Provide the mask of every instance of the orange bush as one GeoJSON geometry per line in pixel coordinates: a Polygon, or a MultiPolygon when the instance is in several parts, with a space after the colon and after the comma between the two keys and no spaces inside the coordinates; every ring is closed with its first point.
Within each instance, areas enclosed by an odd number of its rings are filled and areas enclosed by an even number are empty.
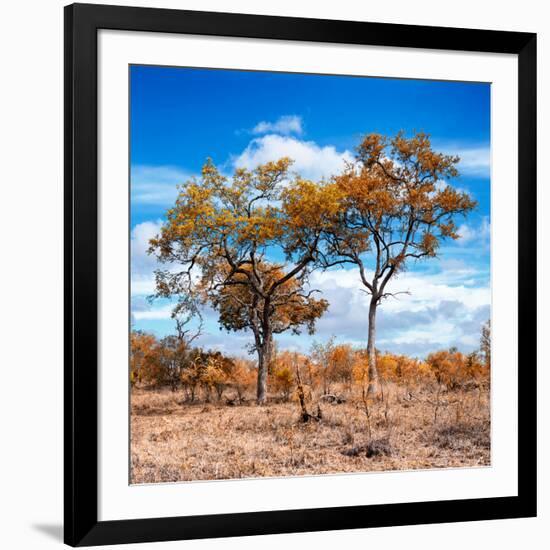
{"type": "Polygon", "coordinates": [[[155,383],[160,371],[157,353],[157,341],[155,336],[141,331],[132,331],[130,337],[130,380],[132,385],[144,383],[155,383]]]}
{"type": "MultiPolygon", "coordinates": [[[[206,401],[210,400],[212,392],[220,401],[226,390],[233,390],[240,401],[245,398],[245,394],[254,392],[257,373],[257,362],[241,358],[230,358],[220,352],[206,351],[199,348],[192,349],[175,336],[168,336],[159,341],[154,335],[134,330],[131,334],[130,361],[130,381],[132,385],[170,386],[174,391],[181,386],[190,400],[194,401],[199,393],[206,401]]],[[[355,349],[349,344],[335,344],[332,339],[324,344],[316,344],[309,356],[289,351],[275,352],[269,371],[269,390],[288,400],[296,389],[298,373],[303,386],[311,397],[318,390],[326,394],[336,387],[352,393],[354,385],[365,388],[368,383],[368,357],[365,349],[355,349]]],[[[425,360],[387,352],[376,354],[378,372],[382,382],[390,382],[407,386],[416,386],[437,383],[444,385],[449,389],[455,389],[469,383],[487,384],[490,378],[490,364],[487,359],[490,352],[483,350],[466,355],[454,348],[430,353],[425,360]]]]}
{"type": "Polygon", "coordinates": [[[476,357],[476,354],[471,354],[467,357],[462,353],[453,348],[449,350],[444,350],[429,354],[426,361],[433,373],[438,383],[444,384],[450,389],[455,389],[468,381],[475,380],[482,371],[482,366],[476,357]]]}

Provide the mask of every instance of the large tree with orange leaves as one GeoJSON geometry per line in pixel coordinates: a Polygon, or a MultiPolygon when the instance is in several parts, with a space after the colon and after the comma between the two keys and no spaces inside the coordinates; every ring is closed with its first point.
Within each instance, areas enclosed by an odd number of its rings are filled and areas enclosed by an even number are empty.
{"type": "Polygon", "coordinates": [[[328,304],[327,300],[315,298],[315,290],[304,290],[304,278],[291,278],[275,287],[274,282],[283,280],[285,273],[279,265],[259,260],[256,265],[256,277],[260,292],[256,291],[248,282],[247,276],[241,273],[234,274],[231,280],[226,280],[212,296],[212,303],[219,312],[221,325],[228,330],[250,329],[254,336],[253,349],[258,352],[259,369],[258,376],[258,400],[264,399],[268,368],[272,361],[274,335],[289,331],[298,335],[304,326],[310,334],[314,332],[316,320],[326,311],[328,304]]]}
{"type": "Polygon", "coordinates": [[[333,195],[336,188],[320,186],[313,182],[289,175],[290,159],[285,158],[258,166],[255,170],[237,169],[232,178],[227,178],[209,161],[204,165],[200,180],[191,180],[181,187],[174,207],[169,210],[159,236],[151,240],[150,252],[155,254],[160,262],[169,264],[167,269],[157,271],[156,278],[157,297],[179,297],[181,303],[187,304],[190,296],[199,296],[219,311],[221,325],[230,330],[250,329],[254,336],[254,348],[258,355],[257,401],[262,404],[266,398],[268,368],[271,360],[274,334],[290,330],[298,331],[304,324],[312,331],[315,321],[327,308],[326,302],[313,298],[312,291],[306,291],[308,275],[317,261],[320,238],[334,218],[338,205],[333,195]],[[282,258],[276,263],[270,261],[267,256],[282,258]]]}
{"type": "Polygon", "coordinates": [[[368,316],[368,356],[369,394],[378,394],[379,388],[375,347],[377,307],[385,297],[392,296],[388,285],[391,279],[407,268],[408,262],[437,257],[441,240],[458,238],[454,218],[460,214],[464,215],[474,208],[475,203],[467,194],[453,189],[446,181],[458,175],[459,158],[434,151],[428,135],[419,133],[409,138],[399,132],[396,136],[389,138],[376,134],[367,135],[358,146],[355,161],[333,179],[342,206],[338,218],[327,233],[325,253],[322,257],[325,267],[346,263],[357,264],[361,282],[370,296],[368,316]]]}

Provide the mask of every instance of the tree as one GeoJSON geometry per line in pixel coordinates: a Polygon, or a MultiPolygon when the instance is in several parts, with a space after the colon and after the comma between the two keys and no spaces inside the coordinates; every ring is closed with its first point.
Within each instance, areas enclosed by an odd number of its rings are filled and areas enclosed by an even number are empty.
{"type": "Polygon", "coordinates": [[[351,390],[353,379],[353,369],[355,362],[355,353],[350,344],[341,344],[333,347],[331,355],[331,360],[333,371],[333,375],[334,379],[346,383],[348,387],[348,390],[351,390]]]}
{"type": "Polygon", "coordinates": [[[253,170],[237,169],[231,179],[222,175],[210,160],[204,165],[200,180],[193,179],[181,186],[174,207],[168,210],[159,236],[151,240],[150,252],[170,267],[156,272],[156,295],[160,297],[178,297],[179,304],[199,295],[219,311],[221,324],[229,330],[251,329],[254,335],[254,349],[258,356],[257,402],[265,403],[267,390],[267,375],[272,353],[273,335],[288,330],[298,331],[303,323],[312,331],[316,320],[329,304],[312,298],[312,291],[306,292],[308,275],[315,265],[321,235],[337,209],[337,202],[331,195],[333,190],[296,176],[289,181],[290,159],[284,158],[276,162],[269,162],[253,170]],[[268,261],[268,256],[281,258],[278,264],[268,261]]]}
{"type": "Polygon", "coordinates": [[[331,336],[328,341],[324,344],[320,342],[314,342],[311,349],[311,356],[316,365],[322,381],[322,390],[324,395],[330,393],[330,384],[333,378],[332,357],[335,345],[335,337],[331,336]]]}
{"type": "Polygon", "coordinates": [[[480,359],[479,353],[474,351],[470,353],[466,356],[466,365],[465,363],[466,374],[469,379],[475,381],[480,381],[484,379],[485,375],[488,371],[483,364],[480,359]]]}
{"type": "Polygon", "coordinates": [[[238,400],[239,402],[243,402],[245,398],[245,391],[252,387],[255,381],[252,363],[251,361],[241,358],[237,358],[233,360],[234,366],[229,375],[229,381],[232,388],[236,391],[238,400]]]}
{"type": "Polygon", "coordinates": [[[150,382],[155,379],[158,374],[156,367],[157,363],[155,353],[157,341],[154,335],[146,333],[142,331],[138,331],[132,330],[130,337],[130,380],[132,385],[138,384],[146,380],[150,382]]]}
{"type": "MultiPolygon", "coordinates": [[[[399,368],[400,366],[398,357],[396,355],[388,353],[381,354],[377,353],[377,359],[376,364],[378,377],[384,381],[398,381],[400,378],[399,373],[400,375],[399,368]]],[[[367,367],[368,365],[368,358],[367,360],[367,367]]]]}
{"type": "Polygon", "coordinates": [[[274,282],[285,278],[280,266],[261,261],[256,263],[256,281],[260,292],[256,292],[247,282],[248,278],[240,273],[236,273],[211,296],[212,303],[218,311],[221,325],[228,330],[237,331],[245,329],[251,330],[254,336],[253,348],[258,354],[258,376],[257,399],[259,403],[265,402],[267,377],[273,356],[273,336],[290,330],[298,335],[304,325],[310,334],[314,333],[315,321],[327,310],[328,302],[323,299],[316,299],[313,295],[314,291],[304,292],[302,279],[288,279],[283,283],[274,287],[274,282]]]}
{"type": "Polygon", "coordinates": [[[386,352],[384,353],[377,353],[377,369],[379,377],[383,380],[395,382],[409,386],[413,386],[422,383],[426,383],[433,380],[434,376],[434,371],[429,365],[418,360],[404,355],[399,355],[386,352]]]}
{"type": "Polygon", "coordinates": [[[190,362],[182,372],[180,376],[181,381],[186,389],[189,399],[192,404],[195,400],[197,388],[202,382],[205,373],[206,367],[204,359],[204,353],[200,350],[194,350],[191,356],[190,362]]]}
{"type": "Polygon", "coordinates": [[[202,324],[202,318],[197,309],[197,304],[186,298],[176,306],[172,313],[172,318],[175,320],[176,330],[175,334],[166,336],[157,343],[155,359],[160,369],[157,378],[157,383],[168,384],[171,388],[175,392],[180,384],[183,371],[188,367],[192,359],[191,343],[201,334],[202,324]],[[189,325],[195,316],[199,316],[199,324],[192,336],[189,325]]]}
{"type": "Polygon", "coordinates": [[[455,348],[451,348],[448,350],[444,350],[432,353],[427,356],[426,361],[433,373],[438,384],[443,384],[449,389],[453,390],[461,386],[462,383],[473,375],[471,369],[473,366],[471,362],[472,358],[469,359],[455,348]]]}
{"type": "Polygon", "coordinates": [[[226,357],[218,351],[205,354],[205,367],[202,381],[208,392],[211,388],[215,390],[218,401],[221,401],[223,393],[229,384],[230,380],[230,375],[235,365],[232,359],[226,357]]]}
{"type": "Polygon", "coordinates": [[[377,308],[383,299],[393,295],[387,287],[390,280],[405,269],[410,261],[437,257],[440,242],[447,238],[455,239],[459,238],[453,219],[458,214],[464,215],[474,208],[475,202],[465,193],[459,192],[445,183],[447,179],[457,176],[458,157],[446,155],[433,151],[428,134],[419,133],[408,139],[402,132],[390,139],[375,133],[367,135],[357,149],[355,161],[334,179],[341,207],[337,220],[325,236],[326,246],[321,257],[325,268],[346,263],[357,264],[361,281],[370,299],[368,314],[368,337],[367,344],[368,358],[369,394],[378,394],[379,388],[375,349],[377,308]]]}
{"type": "Polygon", "coordinates": [[[293,353],[289,351],[284,351],[277,354],[272,375],[275,390],[281,392],[282,396],[285,401],[289,400],[293,388],[295,384],[295,378],[293,366],[294,365],[293,358],[293,353]]]}
{"type": "Polygon", "coordinates": [[[161,339],[157,346],[156,359],[160,368],[158,383],[169,385],[172,391],[176,391],[181,381],[181,376],[183,371],[186,367],[189,360],[189,355],[190,351],[185,342],[173,335],[168,335],[161,339]]]}
{"type": "Polygon", "coordinates": [[[491,323],[490,319],[485,323],[483,324],[481,332],[480,345],[480,349],[486,369],[489,371],[491,366],[491,323]]]}

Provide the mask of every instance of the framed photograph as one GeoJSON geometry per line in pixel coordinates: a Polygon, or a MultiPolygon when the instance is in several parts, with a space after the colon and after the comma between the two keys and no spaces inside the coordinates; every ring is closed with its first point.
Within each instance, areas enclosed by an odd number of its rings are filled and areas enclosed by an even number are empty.
{"type": "Polygon", "coordinates": [[[79,4],[65,7],[65,543],[78,546],[525,517],[536,515],[536,37],[526,33],[79,4]]]}

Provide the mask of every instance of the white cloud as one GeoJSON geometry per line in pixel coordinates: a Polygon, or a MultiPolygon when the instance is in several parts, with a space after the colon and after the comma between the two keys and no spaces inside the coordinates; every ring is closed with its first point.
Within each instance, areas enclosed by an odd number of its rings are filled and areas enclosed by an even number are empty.
{"type": "Polygon", "coordinates": [[[465,175],[470,175],[475,176],[486,177],[490,177],[490,170],[491,160],[489,147],[481,147],[477,148],[463,149],[456,152],[461,159],[458,165],[459,171],[465,175]]]}
{"type": "Polygon", "coordinates": [[[158,234],[162,224],[161,219],[154,221],[148,221],[138,224],[132,229],[130,237],[131,277],[131,292],[132,296],[149,296],[155,293],[155,282],[154,271],[160,266],[154,256],[146,253],[149,247],[149,240],[158,234]]]}
{"type": "Polygon", "coordinates": [[[136,321],[147,320],[163,320],[170,319],[173,309],[173,305],[169,304],[154,308],[152,307],[149,309],[140,310],[132,309],[132,315],[136,321]]]}
{"type": "Polygon", "coordinates": [[[301,117],[294,115],[286,115],[278,118],[275,122],[261,121],[251,130],[251,133],[256,134],[264,134],[271,133],[287,135],[292,134],[303,135],[303,125],[301,117]]]}
{"type": "Polygon", "coordinates": [[[481,245],[488,245],[490,237],[490,223],[488,217],[483,217],[481,223],[475,227],[465,223],[459,226],[457,232],[461,236],[456,242],[460,245],[465,245],[473,241],[477,241],[481,245]]]}
{"type": "Polygon", "coordinates": [[[131,280],[131,292],[132,296],[149,296],[154,294],[155,290],[155,281],[154,276],[152,273],[148,275],[133,274],[131,280]]]}
{"type": "MultiPolygon", "coordinates": [[[[490,303],[490,290],[488,286],[473,288],[465,284],[475,271],[471,269],[459,269],[449,269],[433,274],[416,273],[412,271],[406,272],[401,274],[390,281],[386,290],[393,293],[408,293],[384,300],[382,307],[388,311],[397,312],[417,312],[445,301],[456,301],[471,309],[490,303]]],[[[334,288],[345,289],[349,292],[349,300],[353,303],[358,302],[362,307],[368,304],[370,297],[361,291],[360,277],[357,268],[330,270],[325,272],[317,271],[310,276],[311,285],[322,290],[324,294],[330,293],[334,288]]]]}
{"type": "Polygon", "coordinates": [[[142,275],[149,274],[156,268],[157,264],[156,259],[151,255],[147,254],[150,239],[159,234],[163,222],[160,219],[155,221],[148,221],[138,224],[132,229],[130,237],[130,248],[132,273],[142,275]]]}
{"type": "Polygon", "coordinates": [[[457,232],[460,237],[458,242],[461,244],[465,244],[473,240],[476,236],[476,231],[470,225],[466,224],[461,224],[463,225],[459,226],[457,232]]]}
{"type": "MultiPolygon", "coordinates": [[[[405,272],[390,282],[388,290],[392,292],[411,292],[383,301],[378,314],[378,348],[421,356],[431,351],[453,345],[467,351],[478,346],[480,324],[489,317],[490,287],[485,275],[460,261],[450,258],[440,264],[437,273],[405,272]]],[[[330,304],[329,311],[319,320],[315,337],[279,335],[278,340],[282,348],[296,347],[306,351],[314,338],[325,340],[334,333],[340,341],[348,341],[357,345],[366,345],[368,296],[363,293],[357,269],[347,269],[313,273],[310,279],[312,288],[319,288],[330,304]]],[[[298,118],[293,130],[278,129],[279,134],[271,133],[255,137],[241,154],[231,159],[232,165],[252,169],[260,164],[286,156],[294,159],[293,169],[306,178],[317,180],[340,171],[354,157],[348,150],[338,151],[334,146],[323,146],[288,135],[289,133],[302,134],[302,125],[298,118]]],[[[185,182],[190,176],[179,168],[138,166],[132,169],[132,200],[144,204],[171,205],[177,194],[176,184],[185,182]]],[[[134,227],[131,234],[132,296],[146,296],[155,293],[154,270],[158,267],[155,258],[146,254],[150,238],[159,233],[161,220],[143,222],[134,227]]],[[[222,349],[228,353],[245,354],[244,344],[250,341],[250,335],[243,333],[228,335],[218,332],[214,313],[209,312],[211,328],[201,339],[200,345],[222,349]]],[[[451,148],[447,151],[462,156],[461,173],[474,175],[488,175],[490,162],[488,148],[468,149],[451,148]]],[[[457,231],[463,237],[457,243],[489,242],[490,226],[488,218],[483,218],[477,226],[462,224],[457,231]]],[[[170,318],[171,305],[164,303],[132,308],[135,321],[163,321],[170,318]]],[[[254,133],[273,132],[284,117],[274,123],[262,122],[254,129],[254,133]]]]}
{"type": "MultiPolygon", "coordinates": [[[[422,356],[432,351],[454,345],[466,351],[474,349],[478,343],[480,326],[489,317],[490,299],[490,287],[488,282],[483,286],[467,286],[474,270],[458,265],[435,274],[404,273],[388,283],[388,290],[394,293],[409,292],[383,301],[378,310],[377,321],[377,346],[382,349],[422,356]]],[[[330,304],[328,313],[318,321],[316,338],[324,340],[334,334],[340,340],[366,346],[368,325],[367,316],[370,297],[362,289],[357,268],[342,270],[334,270],[312,273],[311,286],[321,291],[330,304]]]]}
{"type": "MultiPolygon", "coordinates": [[[[466,282],[474,270],[452,261],[440,273],[428,275],[410,272],[404,273],[389,283],[389,290],[396,292],[410,291],[410,295],[406,294],[384,300],[378,310],[377,321],[377,345],[379,349],[422,357],[433,351],[454,346],[466,352],[478,348],[481,324],[490,317],[490,289],[488,281],[485,286],[468,287],[466,282]]],[[[348,342],[358,346],[366,346],[367,338],[369,296],[362,291],[358,271],[354,268],[314,272],[310,278],[311,287],[321,290],[323,298],[329,301],[329,310],[318,322],[314,337],[304,334],[294,337],[289,333],[278,335],[277,339],[280,349],[294,349],[307,352],[314,339],[325,341],[334,334],[339,342],[348,342]]],[[[252,341],[249,332],[227,333],[218,329],[217,313],[208,307],[203,312],[206,330],[196,343],[206,348],[218,349],[232,355],[247,355],[246,345],[252,341]]],[[[145,308],[139,298],[134,298],[132,310],[135,321],[164,321],[170,319],[171,305],[166,303],[154,303],[145,308]]]]}
{"type": "Polygon", "coordinates": [[[435,192],[440,192],[444,190],[448,185],[448,183],[446,181],[442,180],[437,180],[434,185],[435,189],[435,192]]]}
{"type": "Polygon", "coordinates": [[[306,178],[317,180],[332,175],[343,169],[346,162],[352,162],[353,156],[349,151],[338,152],[332,145],[322,147],[311,141],[304,141],[291,137],[269,134],[252,140],[243,152],[233,159],[233,166],[252,169],[261,164],[287,156],[294,160],[293,169],[306,178]]]}
{"type": "Polygon", "coordinates": [[[457,155],[461,158],[457,166],[459,173],[465,176],[469,176],[486,178],[490,178],[491,154],[489,145],[477,146],[473,146],[469,147],[459,143],[447,143],[434,146],[436,150],[440,150],[449,155],[457,155]]]}
{"type": "Polygon", "coordinates": [[[458,193],[464,193],[471,197],[471,193],[466,189],[458,186],[453,183],[451,186],[447,181],[443,180],[437,180],[434,185],[434,190],[431,194],[432,197],[436,195],[437,193],[442,191],[449,187],[454,191],[458,193]]]}
{"type": "Polygon", "coordinates": [[[173,166],[157,166],[137,165],[131,167],[131,202],[152,205],[164,205],[167,207],[175,202],[177,195],[177,185],[186,182],[191,176],[191,174],[173,166]]]}

